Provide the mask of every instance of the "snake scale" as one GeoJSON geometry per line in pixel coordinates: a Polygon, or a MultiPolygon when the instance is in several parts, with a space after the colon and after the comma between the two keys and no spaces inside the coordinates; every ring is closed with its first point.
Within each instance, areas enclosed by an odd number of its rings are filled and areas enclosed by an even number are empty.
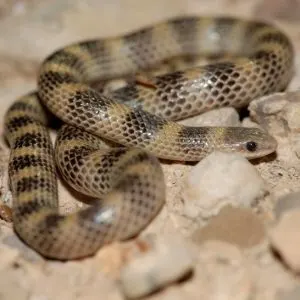
{"type": "Polygon", "coordinates": [[[287,36],[273,25],[258,21],[250,21],[227,17],[183,17],[173,19],[118,37],[86,41],[69,45],[55,52],[45,59],[39,71],[37,91],[22,97],[12,104],[5,116],[5,134],[11,148],[9,164],[9,174],[13,200],[13,220],[15,231],[27,244],[45,257],[66,260],[93,255],[101,246],[116,240],[123,240],[137,235],[156,215],[164,204],[165,196],[164,176],[158,158],[183,161],[198,161],[214,150],[240,152],[248,158],[260,157],[276,150],[276,140],[261,129],[234,127],[186,127],[174,121],[214,108],[231,105],[237,107],[245,106],[254,98],[285,89],[293,74],[293,48],[287,36]],[[191,57],[200,54],[206,56],[224,58],[202,66],[195,66],[151,77],[150,86],[129,80],[129,84],[107,94],[92,87],[91,82],[129,76],[142,72],[170,58],[181,56],[191,57]],[[59,214],[56,165],[63,179],[79,192],[94,197],[94,204],[80,211],[66,215],[59,214]],[[54,150],[48,133],[47,110],[65,123],[59,131],[54,150]]]}

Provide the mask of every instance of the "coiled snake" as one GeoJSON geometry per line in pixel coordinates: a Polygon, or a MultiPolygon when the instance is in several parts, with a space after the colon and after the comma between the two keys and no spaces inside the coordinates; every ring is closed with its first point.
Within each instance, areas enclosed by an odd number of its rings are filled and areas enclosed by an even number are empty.
{"type": "Polygon", "coordinates": [[[246,21],[223,17],[213,18],[188,17],[175,19],[119,37],[82,42],[65,47],[51,55],[43,62],[39,73],[37,91],[19,99],[9,109],[5,118],[5,133],[11,148],[9,171],[13,200],[13,219],[14,227],[19,236],[36,251],[47,257],[58,259],[74,259],[94,254],[101,246],[115,240],[123,240],[138,234],[156,215],[164,203],[165,193],[163,174],[157,157],[173,160],[198,161],[213,150],[236,151],[250,158],[263,156],[276,150],[276,140],[261,129],[233,127],[186,127],[173,121],[216,107],[228,105],[242,107],[254,98],[285,89],[292,76],[293,50],[289,39],[277,28],[262,22],[246,21]],[[90,83],[97,79],[108,80],[141,72],[171,57],[192,56],[199,54],[227,58],[214,63],[151,77],[150,85],[130,81],[128,85],[107,95],[91,87],[90,83]],[[77,191],[99,199],[90,207],[66,216],[59,214],[54,152],[46,125],[47,118],[43,105],[57,117],[65,122],[58,135],[55,148],[56,163],[63,178],[77,191]],[[123,145],[118,147],[110,147],[98,137],[123,145]]]}

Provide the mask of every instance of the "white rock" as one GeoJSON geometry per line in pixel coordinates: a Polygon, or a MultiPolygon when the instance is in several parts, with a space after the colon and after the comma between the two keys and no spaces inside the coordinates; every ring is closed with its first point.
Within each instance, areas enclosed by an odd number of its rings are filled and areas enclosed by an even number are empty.
{"type": "Polygon", "coordinates": [[[300,99],[298,99],[298,102],[290,103],[286,107],[283,113],[283,117],[286,122],[287,122],[290,132],[290,141],[292,148],[299,159],[300,155],[300,136],[299,132],[300,124],[300,120],[299,116],[300,112],[300,99]]]}
{"type": "Polygon", "coordinates": [[[234,108],[230,107],[225,107],[223,108],[215,109],[194,117],[188,118],[179,122],[180,123],[184,125],[191,126],[241,126],[241,124],[239,120],[239,116],[237,112],[234,108]]]}
{"type": "Polygon", "coordinates": [[[193,270],[193,259],[192,254],[186,244],[183,240],[173,236],[164,236],[151,240],[152,246],[150,250],[130,261],[125,265],[121,271],[120,280],[120,285],[123,292],[127,298],[133,299],[145,296],[165,286],[182,278],[193,270]]]}
{"type": "Polygon", "coordinates": [[[218,213],[222,207],[228,204],[235,206],[249,207],[254,201],[263,196],[266,192],[263,179],[247,159],[238,154],[230,153],[214,152],[198,163],[192,170],[186,179],[185,185],[182,194],[184,201],[185,213],[188,217],[193,218],[202,217],[207,218],[218,213]]]}
{"type": "Polygon", "coordinates": [[[300,124],[300,120],[299,116],[300,112],[300,101],[293,103],[288,103],[290,104],[285,107],[284,116],[285,120],[286,120],[291,131],[299,132],[300,124]]]}
{"type": "Polygon", "coordinates": [[[281,161],[283,161],[293,167],[300,168],[299,160],[300,154],[300,132],[299,134],[300,122],[299,114],[300,112],[300,92],[299,91],[272,94],[258,99],[251,102],[248,108],[250,112],[251,117],[271,134],[275,137],[278,143],[277,151],[277,158],[281,161]]]}
{"type": "Polygon", "coordinates": [[[247,117],[242,120],[242,125],[243,127],[247,127],[260,128],[259,124],[258,124],[253,121],[252,121],[250,117],[247,117]]]}
{"type": "Polygon", "coordinates": [[[300,209],[294,209],[284,213],[277,224],[271,229],[269,234],[271,243],[274,249],[276,249],[288,266],[296,272],[300,272],[300,254],[298,245],[300,244],[300,230],[299,232],[300,224],[300,209]]]}
{"type": "Polygon", "coordinates": [[[274,211],[276,218],[278,219],[285,213],[291,210],[296,209],[300,209],[300,192],[293,192],[295,193],[290,193],[279,198],[275,206],[274,211]]]}

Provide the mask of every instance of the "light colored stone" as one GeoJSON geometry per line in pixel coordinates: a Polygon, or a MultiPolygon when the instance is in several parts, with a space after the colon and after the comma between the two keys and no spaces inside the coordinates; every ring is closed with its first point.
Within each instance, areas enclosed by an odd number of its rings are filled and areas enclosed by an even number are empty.
{"type": "Polygon", "coordinates": [[[300,230],[299,232],[300,224],[300,209],[293,209],[295,210],[288,211],[283,214],[278,223],[271,229],[269,234],[271,243],[273,248],[277,251],[285,262],[290,268],[296,272],[300,272],[300,254],[298,245],[300,244],[300,230]]]}
{"type": "Polygon", "coordinates": [[[193,235],[193,240],[197,243],[201,244],[208,240],[218,240],[233,244],[241,248],[251,248],[263,242],[265,237],[265,229],[260,219],[249,209],[233,207],[229,206],[223,208],[216,217],[214,217],[209,221],[207,225],[195,231],[193,235]]]}
{"type": "Polygon", "coordinates": [[[300,111],[300,96],[299,98],[299,102],[289,103],[290,104],[286,106],[284,113],[285,119],[288,123],[288,125],[291,131],[299,131],[300,125],[300,117],[299,119],[300,111]]]}
{"type": "Polygon", "coordinates": [[[294,193],[290,193],[279,198],[275,206],[274,211],[276,218],[278,219],[285,213],[291,210],[296,209],[300,209],[300,192],[296,192],[294,193]]]}
{"type": "Polygon", "coordinates": [[[242,126],[245,127],[260,128],[259,124],[256,123],[252,121],[250,117],[247,117],[243,119],[242,122],[242,126]]]}
{"type": "Polygon", "coordinates": [[[121,271],[120,281],[121,289],[127,298],[133,299],[145,296],[173,282],[177,281],[193,271],[193,262],[192,255],[187,246],[185,241],[175,236],[163,236],[159,238],[150,238],[151,247],[149,250],[128,262],[121,271]]]}
{"type": "Polygon", "coordinates": [[[194,117],[188,118],[179,122],[180,123],[189,126],[241,126],[241,124],[239,120],[239,116],[237,112],[234,108],[230,107],[223,107],[225,108],[216,109],[206,112],[200,115],[194,117]]]}
{"type": "Polygon", "coordinates": [[[182,194],[184,201],[186,215],[191,218],[196,218],[199,216],[206,218],[217,214],[221,208],[229,204],[237,206],[249,207],[256,200],[262,197],[266,192],[264,182],[257,171],[250,162],[239,154],[218,152],[214,152],[198,163],[191,171],[186,180],[182,194]]]}
{"type": "Polygon", "coordinates": [[[295,166],[300,169],[299,159],[300,155],[300,120],[299,116],[300,112],[300,90],[284,93],[278,93],[263,97],[253,101],[249,106],[250,113],[252,118],[274,136],[278,142],[277,153],[277,158],[293,166],[295,166]]]}

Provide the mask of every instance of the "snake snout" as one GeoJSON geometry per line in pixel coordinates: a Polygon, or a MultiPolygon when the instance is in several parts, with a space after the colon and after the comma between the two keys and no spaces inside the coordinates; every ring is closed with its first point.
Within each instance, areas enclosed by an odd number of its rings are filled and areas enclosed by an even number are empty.
{"type": "Polygon", "coordinates": [[[258,158],[267,155],[276,151],[277,146],[277,142],[275,138],[268,133],[260,129],[256,128],[230,127],[232,128],[227,128],[225,140],[224,145],[226,151],[235,152],[239,153],[249,159],[258,158]]]}
{"type": "Polygon", "coordinates": [[[275,138],[268,133],[260,129],[254,128],[242,128],[245,130],[244,133],[245,136],[242,143],[241,144],[242,151],[245,156],[246,157],[250,159],[264,156],[274,152],[277,148],[277,142],[275,138]]]}

